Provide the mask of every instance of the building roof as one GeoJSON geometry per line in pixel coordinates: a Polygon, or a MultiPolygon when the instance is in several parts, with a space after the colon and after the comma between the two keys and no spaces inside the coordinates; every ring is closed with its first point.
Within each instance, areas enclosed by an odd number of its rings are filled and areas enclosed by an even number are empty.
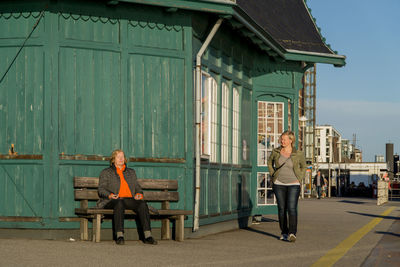
{"type": "Polygon", "coordinates": [[[321,35],[304,1],[302,0],[236,0],[238,12],[250,19],[268,35],[289,53],[302,54],[309,54],[343,59],[343,64],[337,64],[343,66],[345,57],[338,54],[325,44],[324,39],[321,35]]]}
{"type": "Polygon", "coordinates": [[[180,9],[185,9],[217,14],[241,32],[270,56],[280,58],[291,61],[300,61],[310,63],[325,63],[332,64],[336,66],[344,66],[346,57],[335,52],[325,43],[305,3],[305,0],[171,0],[167,1],[153,0],[109,0],[109,3],[118,4],[118,2],[123,2],[163,6],[170,12],[180,9]]]}
{"type": "Polygon", "coordinates": [[[238,6],[252,18],[261,27],[275,39],[282,46],[286,49],[331,54],[335,53],[323,42],[315,24],[303,0],[237,0],[238,6]]]}

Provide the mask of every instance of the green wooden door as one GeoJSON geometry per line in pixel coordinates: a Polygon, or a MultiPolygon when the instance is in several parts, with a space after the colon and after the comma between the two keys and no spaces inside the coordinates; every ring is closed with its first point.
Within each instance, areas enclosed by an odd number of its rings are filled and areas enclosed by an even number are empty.
{"type": "Polygon", "coordinates": [[[256,181],[255,192],[255,204],[254,214],[267,214],[275,210],[276,200],[272,188],[272,183],[267,164],[268,158],[273,149],[279,147],[279,138],[282,132],[288,128],[288,106],[289,102],[287,98],[280,96],[264,96],[257,97],[255,108],[256,119],[254,137],[256,141],[254,149],[253,181],[256,181]]]}

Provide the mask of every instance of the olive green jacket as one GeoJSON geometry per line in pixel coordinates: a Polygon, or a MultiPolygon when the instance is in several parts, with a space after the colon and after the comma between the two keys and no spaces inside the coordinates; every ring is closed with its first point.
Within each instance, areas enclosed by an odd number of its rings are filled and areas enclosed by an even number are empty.
{"type": "MultiPolygon", "coordinates": [[[[293,147],[292,153],[290,157],[293,163],[293,165],[294,173],[301,184],[304,179],[306,170],[306,164],[304,155],[302,151],[299,151],[294,148],[293,147]]],[[[272,182],[275,182],[279,173],[280,169],[279,160],[280,155],[281,147],[274,149],[269,157],[268,162],[268,166],[270,174],[272,178],[272,182]]]]}

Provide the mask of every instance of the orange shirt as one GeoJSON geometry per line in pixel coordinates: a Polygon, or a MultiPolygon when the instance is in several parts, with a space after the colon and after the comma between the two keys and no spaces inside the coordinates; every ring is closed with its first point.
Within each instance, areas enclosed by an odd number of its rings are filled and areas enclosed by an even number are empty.
{"type": "Polygon", "coordinates": [[[132,198],[132,194],[130,189],[123,175],[123,171],[125,170],[126,166],[125,164],[124,167],[121,169],[117,167],[116,166],[117,174],[119,175],[121,183],[120,186],[119,197],[122,198],[132,198]]]}

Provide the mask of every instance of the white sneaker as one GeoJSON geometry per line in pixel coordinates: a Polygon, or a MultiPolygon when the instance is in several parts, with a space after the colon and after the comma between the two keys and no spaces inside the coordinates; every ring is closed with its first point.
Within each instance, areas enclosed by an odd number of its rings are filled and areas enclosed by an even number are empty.
{"type": "Polygon", "coordinates": [[[280,238],[278,239],[285,241],[289,240],[288,239],[288,235],[286,234],[282,234],[280,238]]]}
{"type": "Polygon", "coordinates": [[[294,234],[290,234],[288,240],[290,242],[295,242],[296,240],[296,236],[294,234]]]}

